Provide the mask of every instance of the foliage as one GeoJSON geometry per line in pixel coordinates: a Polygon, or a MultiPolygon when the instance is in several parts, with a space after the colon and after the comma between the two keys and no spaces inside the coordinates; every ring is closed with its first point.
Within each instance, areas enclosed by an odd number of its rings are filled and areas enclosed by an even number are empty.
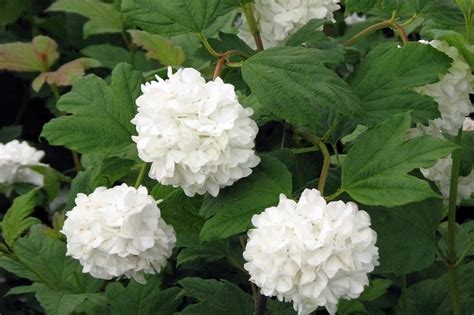
{"type": "MultiPolygon", "coordinates": [[[[345,0],[334,21],[312,20],[291,34],[283,46],[270,48],[258,46],[258,18],[247,26],[257,40],[254,47],[238,36],[238,26],[255,1],[233,0],[0,0],[0,77],[2,105],[0,144],[21,138],[46,151],[45,164],[23,166],[44,176],[41,188],[24,183],[0,183],[0,314],[15,314],[20,309],[29,314],[258,314],[296,314],[291,305],[270,297],[265,301],[249,278],[242,254],[253,216],[277,204],[281,194],[297,200],[304,188],[318,188],[328,201],[354,202],[370,215],[371,227],[376,231],[381,264],[370,275],[370,283],[357,299],[338,301],[338,314],[472,314],[474,310],[474,196],[456,205],[455,195],[445,201],[434,183],[424,178],[420,169],[432,167],[438,160],[451,155],[460,175],[467,177],[474,168],[474,131],[465,130],[461,136],[410,136],[413,128],[440,118],[437,101],[419,93],[417,88],[440,81],[450,67],[454,59],[417,39],[441,40],[456,48],[468,67],[474,67],[473,0],[345,0]],[[136,100],[142,93],[142,84],[183,67],[197,68],[208,81],[217,76],[234,87],[242,105],[253,110],[253,117],[259,128],[255,149],[262,162],[249,175],[222,189],[218,195],[186,196],[182,188],[163,185],[146,176],[150,166],[139,158],[133,137],[138,133],[131,121],[137,112],[136,100]],[[147,275],[145,285],[125,278],[104,281],[85,274],[79,262],[67,255],[67,242],[60,230],[79,193],[89,194],[100,185],[109,188],[122,183],[145,186],[157,202],[163,219],[176,231],[177,245],[166,267],[155,275],[147,275]],[[343,18],[355,12],[367,15],[365,23],[346,25],[343,18]]],[[[452,189],[458,178],[453,176],[452,189]]]]}

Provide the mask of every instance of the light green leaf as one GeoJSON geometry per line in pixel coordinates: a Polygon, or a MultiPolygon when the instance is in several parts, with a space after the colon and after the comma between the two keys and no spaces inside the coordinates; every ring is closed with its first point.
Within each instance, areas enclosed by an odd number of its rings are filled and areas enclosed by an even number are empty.
{"type": "Polygon", "coordinates": [[[59,54],[57,50],[57,45],[54,40],[46,36],[39,35],[33,38],[32,42],[14,42],[12,43],[0,44],[0,69],[21,72],[39,72],[48,71],[58,58],[59,54]]]}
{"type": "Polygon", "coordinates": [[[243,78],[257,98],[259,102],[270,109],[279,118],[299,128],[308,128],[315,132],[320,119],[319,112],[323,110],[336,112],[342,115],[351,117],[357,113],[359,108],[359,100],[352,92],[346,82],[339,77],[332,68],[342,61],[343,55],[337,50],[322,50],[313,48],[293,47],[280,47],[266,50],[253,56],[245,61],[242,67],[243,78]]]}
{"type": "Polygon", "coordinates": [[[35,189],[24,195],[16,197],[12,205],[7,211],[1,223],[2,231],[2,235],[5,241],[10,247],[14,244],[15,240],[21,236],[25,232],[34,224],[40,223],[39,219],[30,216],[33,212],[38,200],[38,189],[35,189]]]}
{"type": "Polygon", "coordinates": [[[122,32],[123,26],[121,13],[116,9],[114,5],[102,2],[98,0],[60,0],[53,3],[46,11],[58,11],[78,14],[86,17],[90,20],[85,23],[83,31],[86,38],[91,35],[106,33],[115,33],[122,32]]]}
{"type": "Polygon", "coordinates": [[[452,142],[443,139],[424,136],[405,141],[404,136],[411,124],[410,113],[395,115],[361,136],[349,151],[342,165],[342,190],[348,193],[357,201],[369,205],[380,205],[391,207],[419,201],[432,197],[440,197],[430,187],[428,182],[406,174],[414,169],[432,166],[437,160],[446,156],[459,147],[452,142]]]}
{"type": "Polygon", "coordinates": [[[109,87],[105,81],[94,75],[89,75],[78,81],[70,92],[62,96],[58,102],[57,106],[60,110],[72,114],[54,119],[45,125],[41,136],[46,138],[51,145],[61,145],[81,153],[88,153],[97,152],[113,154],[121,154],[131,146],[135,147],[130,136],[136,133],[130,121],[134,116],[136,112],[135,100],[140,92],[140,85],[143,79],[140,73],[133,71],[128,64],[118,64],[112,73],[112,82],[109,87]]]}
{"type": "MultiPolygon", "coordinates": [[[[429,314],[438,315],[453,314],[449,289],[448,280],[448,274],[445,274],[436,279],[429,279],[414,284],[408,287],[400,298],[396,309],[396,313],[401,315],[422,314],[429,314]]],[[[459,288],[459,298],[461,306],[461,314],[474,314],[474,261],[470,263],[459,267],[457,271],[457,281],[459,288]]]]}
{"type": "Polygon", "coordinates": [[[211,26],[220,17],[234,9],[222,0],[175,0],[171,1],[165,0],[122,0],[122,12],[127,20],[150,33],[157,34],[164,36],[170,36],[189,33],[199,33],[203,32],[211,26]]]}
{"type": "Polygon", "coordinates": [[[190,305],[184,309],[181,314],[185,315],[195,314],[218,315],[226,314],[227,315],[234,315],[251,314],[253,305],[252,297],[243,291],[234,284],[224,280],[219,281],[211,279],[207,280],[199,278],[186,278],[178,282],[182,286],[183,286],[185,294],[198,300],[198,303],[190,305]]]}
{"type": "Polygon", "coordinates": [[[162,65],[167,66],[179,66],[184,62],[185,58],[184,51],[180,47],[176,47],[170,40],[162,36],[148,33],[144,31],[134,30],[128,30],[132,38],[132,42],[138,46],[143,48],[147,51],[146,56],[149,59],[154,59],[159,61],[162,65]]]}
{"type": "Polygon", "coordinates": [[[425,123],[429,120],[439,117],[438,106],[431,97],[420,95],[414,91],[414,88],[439,81],[439,76],[445,72],[452,62],[449,57],[430,46],[419,43],[410,43],[400,48],[394,43],[379,45],[367,55],[358,69],[350,80],[350,84],[355,94],[359,96],[362,101],[362,108],[370,124],[375,124],[382,121],[391,115],[408,111],[412,111],[413,121],[425,123]]]}
{"type": "Polygon", "coordinates": [[[174,287],[161,291],[161,282],[159,276],[148,277],[146,284],[140,284],[133,280],[125,287],[118,283],[112,283],[107,286],[106,291],[110,307],[111,314],[124,315],[161,314],[166,315],[174,315],[181,302],[181,289],[174,287]]]}
{"type": "Polygon", "coordinates": [[[201,215],[208,217],[215,215],[206,221],[201,231],[200,235],[201,241],[208,241],[226,237],[246,231],[251,225],[251,219],[253,215],[262,212],[265,208],[276,205],[278,202],[280,194],[284,194],[288,197],[291,197],[292,189],[292,181],[291,174],[283,163],[271,156],[264,155],[261,162],[253,171],[252,175],[239,181],[232,186],[225,189],[215,198],[206,196],[200,211],[201,215]]]}

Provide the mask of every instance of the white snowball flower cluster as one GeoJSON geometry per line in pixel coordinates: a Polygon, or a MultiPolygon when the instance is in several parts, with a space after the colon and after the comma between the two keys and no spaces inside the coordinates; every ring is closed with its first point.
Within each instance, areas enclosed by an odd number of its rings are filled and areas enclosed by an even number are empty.
{"type": "Polygon", "coordinates": [[[180,69],[175,73],[169,68],[167,81],[157,77],[157,81],[149,82],[142,86],[142,94],[136,101],[138,112],[132,121],[138,133],[133,139],[137,145],[139,156],[143,161],[152,163],[149,176],[166,185],[180,186],[188,196],[208,192],[213,196],[217,196],[220,189],[230,185],[241,178],[249,176],[252,170],[261,160],[254,153],[254,140],[258,131],[257,125],[250,117],[254,111],[242,107],[238,100],[232,85],[224,83],[220,78],[206,82],[199,72],[191,68],[180,69]]]}
{"type": "Polygon", "coordinates": [[[367,18],[365,15],[360,15],[357,13],[351,13],[353,14],[349,15],[346,17],[344,19],[345,24],[349,26],[364,22],[368,19],[367,18]]]}
{"type": "Polygon", "coordinates": [[[251,276],[250,280],[261,288],[261,293],[267,296],[276,296],[279,300],[292,301],[295,309],[300,314],[309,314],[319,306],[324,306],[331,313],[335,313],[339,298],[350,299],[357,298],[369,282],[367,275],[378,265],[378,249],[375,245],[376,241],[376,233],[370,227],[370,216],[364,211],[359,211],[356,204],[339,201],[327,203],[316,189],[306,189],[297,203],[281,194],[278,206],[268,208],[262,213],[252,218],[252,224],[256,227],[248,232],[248,241],[243,255],[247,262],[244,266],[251,276]]]}
{"type": "Polygon", "coordinates": [[[164,222],[160,215],[160,211],[155,200],[149,196],[145,187],[134,188],[124,184],[109,189],[99,186],[91,195],[78,194],[75,201],[76,205],[72,210],[66,213],[67,218],[61,232],[67,236],[67,255],[79,260],[83,268],[83,272],[88,272],[94,277],[109,280],[118,276],[132,277],[141,284],[145,282],[144,273],[153,274],[160,271],[170,256],[176,241],[175,233],[172,227],[164,222]]]}
{"type": "MultiPolygon", "coordinates": [[[[255,19],[259,22],[260,32],[264,48],[268,48],[275,47],[283,44],[289,36],[296,32],[312,19],[328,20],[333,21],[333,12],[341,8],[338,4],[341,0],[256,0],[255,5],[255,19]]],[[[242,16],[242,22],[239,26],[239,37],[255,50],[256,46],[253,37],[248,28],[245,16],[242,16]]]]}
{"type": "Polygon", "coordinates": [[[466,117],[463,123],[463,130],[466,131],[474,131],[474,120],[469,117],[466,117]]]}
{"type": "Polygon", "coordinates": [[[5,144],[0,144],[0,185],[9,185],[15,183],[29,183],[40,186],[43,184],[43,176],[40,174],[30,169],[29,166],[42,165],[40,161],[44,156],[45,153],[32,147],[26,142],[21,142],[16,139],[5,144]]]}
{"type": "Polygon", "coordinates": [[[421,43],[429,44],[438,50],[444,53],[453,59],[451,66],[446,74],[438,82],[414,89],[419,93],[430,96],[437,102],[441,117],[430,121],[428,126],[417,125],[425,134],[436,135],[440,133],[440,131],[445,132],[451,135],[456,135],[458,130],[462,127],[465,117],[474,110],[474,106],[471,103],[469,94],[474,92],[474,77],[469,66],[456,48],[449,46],[445,41],[434,40],[430,42],[420,41],[421,43]]]}
{"type": "MultiPolygon", "coordinates": [[[[436,164],[429,168],[424,169],[420,169],[424,177],[434,182],[447,202],[448,198],[449,199],[450,183],[452,168],[452,159],[450,155],[448,157],[438,160],[436,164]]],[[[466,176],[460,176],[458,182],[458,188],[457,203],[459,204],[462,200],[471,198],[472,194],[474,194],[474,169],[466,176]]],[[[466,118],[463,125],[463,130],[472,132],[474,129],[474,122],[470,118],[466,118]]]]}

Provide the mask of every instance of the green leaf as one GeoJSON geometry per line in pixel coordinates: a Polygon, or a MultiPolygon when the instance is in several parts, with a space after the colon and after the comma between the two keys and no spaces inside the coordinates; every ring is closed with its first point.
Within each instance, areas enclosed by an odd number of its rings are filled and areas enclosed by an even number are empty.
{"type": "Polygon", "coordinates": [[[12,205],[7,211],[1,223],[2,231],[2,235],[6,243],[11,247],[17,239],[33,225],[42,222],[38,219],[30,216],[33,212],[38,200],[38,189],[35,189],[24,195],[16,197],[12,205]]]}
{"type": "Polygon", "coordinates": [[[229,255],[228,248],[228,243],[225,241],[221,241],[219,242],[207,242],[197,246],[193,247],[183,248],[179,253],[177,257],[177,266],[193,261],[197,260],[201,260],[207,262],[211,262],[220,260],[227,257],[229,255]]]}
{"type": "Polygon", "coordinates": [[[52,39],[46,36],[39,35],[33,38],[32,42],[17,42],[2,44],[0,44],[0,69],[21,72],[40,72],[47,71],[55,62],[59,56],[57,49],[57,43],[52,39]]]}
{"type": "Polygon", "coordinates": [[[359,100],[352,92],[346,82],[341,79],[332,69],[342,61],[343,55],[338,53],[338,50],[321,50],[313,48],[293,47],[280,47],[266,50],[255,55],[245,61],[242,66],[243,78],[257,98],[260,103],[269,108],[279,118],[299,128],[308,128],[314,131],[318,125],[319,113],[322,110],[335,112],[345,116],[352,116],[359,111],[359,100]]]}
{"type": "Polygon", "coordinates": [[[61,0],[53,3],[46,11],[58,11],[78,14],[86,17],[90,20],[84,24],[83,32],[85,37],[96,34],[109,33],[115,33],[122,32],[123,26],[121,13],[116,9],[114,5],[95,0],[61,0]]]}
{"type": "Polygon", "coordinates": [[[175,287],[170,288],[166,290],[160,290],[161,283],[159,276],[148,277],[146,284],[140,284],[133,280],[131,280],[125,289],[120,283],[112,283],[107,286],[106,291],[110,308],[111,314],[124,315],[158,314],[169,315],[174,315],[181,302],[180,289],[175,287]]]}
{"type": "Polygon", "coordinates": [[[376,4],[377,4],[378,0],[346,0],[344,3],[346,7],[347,10],[351,12],[366,12],[373,8],[376,4]]]}
{"type": "Polygon", "coordinates": [[[6,143],[18,138],[19,138],[22,132],[22,126],[20,125],[10,125],[12,126],[8,126],[2,127],[0,129],[0,143],[6,143]]]}
{"type": "Polygon", "coordinates": [[[418,16],[442,25],[447,26],[451,26],[464,25],[464,19],[463,14],[459,7],[454,4],[452,0],[418,0],[414,1],[410,0],[406,0],[405,3],[415,9],[418,16]]]}
{"type": "Polygon", "coordinates": [[[18,0],[14,1],[6,0],[0,0],[0,28],[4,28],[5,26],[14,22],[20,17],[25,8],[26,2],[25,0],[18,0]]]}
{"type": "Polygon", "coordinates": [[[392,208],[374,207],[365,207],[366,211],[370,214],[371,218],[372,228],[378,233],[377,246],[379,247],[380,261],[380,266],[377,267],[376,271],[383,274],[390,273],[401,275],[417,271],[430,266],[434,262],[436,250],[435,245],[435,233],[441,220],[444,207],[441,199],[429,199],[424,201],[392,208]]]}
{"type": "Polygon", "coordinates": [[[65,243],[51,237],[44,228],[33,228],[28,236],[18,239],[13,246],[13,250],[15,254],[15,259],[7,257],[1,257],[0,265],[7,270],[21,277],[23,277],[35,282],[39,282],[48,286],[49,288],[70,293],[95,293],[102,287],[103,281],[93,278],[86,274],[82,273],[82,268],[76,260],[66,256],[66,247],[65,243]]]}
{"type": "Polygon", "coordinates": [[[151,195],[157,200],[163,200],[159,205],[163,219],[174,228],[177,235],[177,241],[178,247],[184,241],[189,238],[196,238],[204,223],[204,220],[197,214],[203,199],[198,196],[191,198],[186,196],[181,188],[175,188],[158,184],[151,190],[151,195]],[[187,218],[184,221],[183,218],[187,218]]]}
{"type": "Polygon", "coordinates": [[[71,179],[60,172],[48,166],[42,165],[36,165],[29,167],[34,171],[38,173],[43,175],[43,184],[42,188],[47,192],[48,200],[52,200],[56,197],[59,192],[62,182],[66,183],[70,183],[71,179]]]}
{"type": "Polygon", "coordinates": [[[175,0],[171,1],[165,0],[122,0],[122,12],[128,21],[138,26],[147,32],[164,36],[170,36],[189,33],[200,33],[211,27],[218,17],[222,16],[234,9],[221,0],[175,0]]]}
{"type": "Polygon", "coordinates": [[[130,146],[134,146],[130,136],[136,133],[130,121],[136,113],[135,99],[139,96],[142,77],[140,73],[132,70],[128,64],[118,64],[112,73],[112,82],[109,87],[105,81],[94,75],[89,75],[78,81],[73,87],[72,91],[62,96],[57,105],[58,109],[73,115],[60,117],[52,120],[44,126],[41,136],[46,138],[51,145],[61,145],[81,153],[90,153],[97,152],[113,154],[117,155],[124,152],[130,146]]]}
{"type": "Polygon", "coordinates": [[[136,51],[134,54],[130,54],[127,50],[121,47],[108,44],[100,44],[96,45],[89,46],[81,50],[81,52],[84,55],[97,60],[101,63],[101,66],[112,69],[118,64],[122,62],[126,62],[132,65],[135,70],[144,71],[148,71],[157,67],[158,63],[151,61],[146,60],[144,53],[140,51],[136,51]]]}
{"type": "Polygon", "coordinates": [[[405,141],[404,136],[411,123],[410,114],[406,113],[393,116],[362,135],[349,151],[342,165],[342,190],[348,193],[357,201],[369,205],[380,205],[391,207],[419,201],[432,197],[440,197],[430,187],[428,182],[406,174],[414,169],[432,166],[437,160],[446,156],[459,147],[452,142],[443,139],[424,136],[405,141]]]}
{"type": "Polygon", "coordinates": [[[177,66],[182,65],[185,59],[184,51],[180,47],[176,47],[170,40],[162,36],[148,33],[144,31],[134,30],[128,30],[132,38],[132,42],[138,46],[143,48],[147,51],[146,56],[149,59],[154,59],[159,61],[162,65],[167,66],[177,66]]]}
{"type": "Polygon", "coordinates": [[[219,281],[210,279],[209,280],[198,278],[186,278],[178,282],[182,286],[183,286],[185,294],[198,300],[198,304],[193,304],[185,308],[181,313],[186,315],[195,314],[218,315],[224,314],[229,315],[234,315],[251,314],[253,306],[253,300],[251,296],[244,292],[234,284],[224,280],[219,281]]]}
{"type": "Polygon", "coordinates": [[[362,100],[362,108],[370,124],[375,124],[382,121],[391,115],[411,111],[414,122],[425,123],[429,120],[439,117],[438,105],[430,96],[423,96],[415,92],[414,88],[439,81],[439,76],[445,72],[451,63],[451,59],[443,53],[428,45],[417,43],[410,43],[400,48],[395,43],[379,45],[367,55],[354,75],[350,80],[350,84],[353,90],[362,100]]]}
{"type": "Polygon", "coordinates": [[[243,232],[250,228],[252,216],[261,212],[266,208],[277,204],[279,199],[279,194],[284,194],[288,197],[291,197],[292,189],[292,181],[291,174],[288,170],[285,165],[275,158],[267,155],[263,155],[261,163],[254,169],[252,175],[239,181],[232,186],[225,189],[215,198],[206,196],[200,211],[201,215],[208,218],[212,215],[215,215],[206,221],[201,231],[200,235],[201,241],[208,241],[223,238],[243,232]]]}
{"type": "MultiPolygon", "coordinates": [[[[445,274],[436,279],[430,279],[419,282],[412,285],[407,288],[400,298],[395,312],[402,315],[421,314],[431,314],[436,315],[453,314],[448,282],[448,274],[445,274]]],[[[461,314],[472,314],[474,311],[474,262],[470,262],[469,264],[463,265],[457,269],[457,280],[460,294],[459,298],[461,305],[461,314]]]]}
{"type": "Polygon", "coordinates": [[[360,301],[366,301],[368,302],[373,301],[385,294],[392,283],[392,281],[387,279],[375,279],[369,283],[371,284],[366,288],[365,289],[358,299],[360,301]]]}
{"type": "Polygon", "coordinates": [[[427,33],[430,37],[447,42],[451,46],[456,47],[460,53],[471,67],[472,69],[474,66],[474,46],[468,43],[463,35],[457,32],[450,30],[442,30],[430,29],[427,33]]]}
{"type": "Polygon", "coordinates": [[[36,290],[35,296],[45,310],[48,315],[61,315],[72,314],[78,305],[79,305],[87,299],[93,300],[100,299],[100,295],[91,293],[73,294],[63,291],[56,290],[50,289],[47,285],[36,283],[32,286],[34,286],[36,290]]]}

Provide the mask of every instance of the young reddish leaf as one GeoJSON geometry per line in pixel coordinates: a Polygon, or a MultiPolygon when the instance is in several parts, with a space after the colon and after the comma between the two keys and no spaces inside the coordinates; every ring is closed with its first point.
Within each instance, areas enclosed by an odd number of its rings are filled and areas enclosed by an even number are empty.
{"type": "Polygon", "coordinates": [[[16,42],[4,44],[0,44],[0,69],[22,72],[41,72],[46,71],[55,63],[59,56],[57,49],[57,43],[52,39],[46,36],[42,36],[41,35],[33,38],[32,42],[16,42]]]}
{"type": "Polygon", "coordinates": [[[42,86],[45,82],[52,85],[59,86],[67,86],[72,85],[73,81],[84,76],[85,70],[90,68],[97,67],[101,66],[100,62],[94,59],[90,58],[79,58],[64,64],[55,71],[49,72],[44,72],[37,76],[32,83],[32,87],[34,91],[38,92],[42,86]]]}

